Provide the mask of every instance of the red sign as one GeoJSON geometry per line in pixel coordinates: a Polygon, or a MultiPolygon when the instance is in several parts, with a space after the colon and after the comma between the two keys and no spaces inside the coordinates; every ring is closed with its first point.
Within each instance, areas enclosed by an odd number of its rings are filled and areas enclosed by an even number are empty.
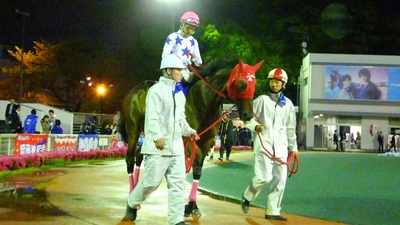
{"type": "Polygon", "coordinates": [[[16,140],[15,150],[14,154],[16,155],[31,154],[43,152],[47,150],[48,134],[18,134],[16,140]]]}

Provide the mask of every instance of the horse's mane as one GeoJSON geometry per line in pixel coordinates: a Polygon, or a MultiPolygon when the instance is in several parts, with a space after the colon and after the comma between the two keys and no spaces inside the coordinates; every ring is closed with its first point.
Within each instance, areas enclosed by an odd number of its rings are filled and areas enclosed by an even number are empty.
{"type": "Polygon", "coordinates": [[[221,60],[212,60],[208,62],[202,67],[199,68],[198,71],[201,75],[209,77],[217,73],[218,70],[227,69],[228,69],[232,70],[234,67],[239,61],[240,60],[232,59],[223,59],[221,60]]]}

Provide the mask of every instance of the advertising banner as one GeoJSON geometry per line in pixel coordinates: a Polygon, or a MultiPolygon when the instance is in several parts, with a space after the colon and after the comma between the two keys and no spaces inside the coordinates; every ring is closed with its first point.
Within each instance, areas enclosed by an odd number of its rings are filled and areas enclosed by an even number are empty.
{"type": "Polygon", "coordinates": [[[39,153],[43,152],[47,150],[48,134],[17,134],[15,149],[14,154],[17,155],[30,154],[39,153]]]}
{"type": "Polygon", "coordinates": [[[374,67],[352,66],[328,65],[325,70],[325,89],[324,99],[363,100],[397,101],[400,101],[400,68],[388,67],[374,67]]]}
{"type": "Polygon", "coordinates": [[[79,134],[78,139],[78,151],[86,151],[95,150],[99,149],[99,145],[98,147],[99,142],[99,138],[97,134],[79,134]]]}
{"type": "Polygon", "coordinates": [[[76,135],[58,135],[55,137],[54,150],[59,151],[72,151],[77,149],[77,144],[78,140],[76,135]]]}

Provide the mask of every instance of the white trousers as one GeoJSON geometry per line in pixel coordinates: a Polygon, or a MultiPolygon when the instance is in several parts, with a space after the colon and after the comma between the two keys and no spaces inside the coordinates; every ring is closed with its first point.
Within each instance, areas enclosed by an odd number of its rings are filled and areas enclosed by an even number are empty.
{"type": "MultiPolygon", "coordinates": [[[[266,215],[280,215],[281,203],[286,183],[287,177],[287,166],[276,161],[268,157],[267,153],[264,151],[258,151],[255,155],[255,162],[254,169],[255,175],[247,188],[245,189],[244,196],[248,201],[253,201],[263,189],[268,183],[269,185],[268,196],[266,210],[266,215]]],[[[284,162],[286,162],[288,158],[279,158],[284,162]]]]}
{"type": "Polygon", "coordinates": [[[144,155],[144,174],[142,179],[128,197],[128,205],[133,208],[140,208],[140,204],[146,199],[158,188],[164,176],[166,177],[168,190],[168,225],[175,225],[184,220],[185,188],[186,177],[184,155],[174,156],[152,155],[144,155]]]}

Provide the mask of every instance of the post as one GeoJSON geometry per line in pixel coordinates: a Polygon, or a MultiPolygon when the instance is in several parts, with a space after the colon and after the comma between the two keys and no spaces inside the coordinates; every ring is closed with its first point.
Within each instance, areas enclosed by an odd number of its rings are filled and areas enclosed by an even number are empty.
{"type": "Polygon", "coordinates": [[[23,78],[24,66],[23,57],[24,53],[25,35],[25,31],[26,17],[30,15],[29,13],[20,11],[19,9],[16,9],[16,13],[20,15],[22,15],[23,20],[22,33],[22,39],[21,54],[20,67],[21,65],[20,83],[19,99],[19,103],[22,103],[23,87],[23,78]]]}

